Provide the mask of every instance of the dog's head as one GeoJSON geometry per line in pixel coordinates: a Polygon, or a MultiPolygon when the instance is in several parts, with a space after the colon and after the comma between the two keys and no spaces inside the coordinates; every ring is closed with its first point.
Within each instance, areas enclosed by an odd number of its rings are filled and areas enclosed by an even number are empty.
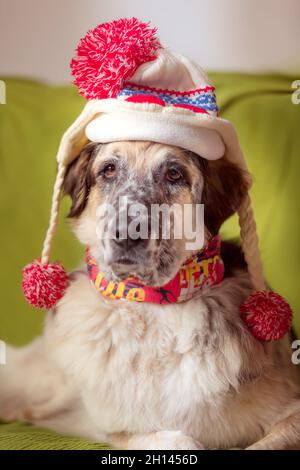
{"type": "Polygon", "coordinates": [[[134,141],[103,144],[89,143],[69,167],[64,181],[64,191],[72,197],[70,215],[76,235],[83,244],[89,246],[93,255],[109,279],[119,280],[130,275],[136,276],[146,283],[152,285],[162,285],[174,276],[186,258],[191,254],[187,247],[188,238],[184,226],[186,222],[185,208],[189,208],[189,216],[193,221],[194,229],[198,211],[198,204],[204,204],[204,239],[218,232],[223,222],[237,210],[247,190],[246,179],[239,168],[225,160],[207,161],[192,153],[176,147],[150,142],[138,142],[134,141]],[[184,219],[180,236],[174,235],[174,225],[184,219]]]}

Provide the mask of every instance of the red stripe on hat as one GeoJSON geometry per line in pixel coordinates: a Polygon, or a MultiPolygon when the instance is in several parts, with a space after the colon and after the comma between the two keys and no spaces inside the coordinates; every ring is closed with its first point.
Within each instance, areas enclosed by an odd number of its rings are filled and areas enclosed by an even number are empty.
{"type": "Polygon", "coordinates": [[[182,104],[178,103],[173,105],[175,107],[188,109],[196,113],[210,114],[205,109],[192,105],[186,104],[182,104]]]}
{"type": "Polygon", "coordinates": [[[163,106],[165,106],[165,104],[164,100],[161,99],[156,96],[152,95],[139,94],[135,94],[128,97],[125,101],[137,103],[150,103],[157,104],[163,106]]]}

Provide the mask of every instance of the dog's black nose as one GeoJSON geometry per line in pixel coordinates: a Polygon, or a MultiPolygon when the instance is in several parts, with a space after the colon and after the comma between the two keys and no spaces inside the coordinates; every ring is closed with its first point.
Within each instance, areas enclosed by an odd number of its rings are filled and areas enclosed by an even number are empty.
{"type": "Polygon", "coordinates": [[[139,248],[141,249],[146,248],[149,242],[149,238],[143,238],[139,235],[132,238],[128,232],[124,235],[118,230],[116,230],[116,236],[113,240],[114,243],[121,249],[125,251],[127,251],[134,248],[139,248]],[[123,237],[125,236],[126,238],[123,237]]]}

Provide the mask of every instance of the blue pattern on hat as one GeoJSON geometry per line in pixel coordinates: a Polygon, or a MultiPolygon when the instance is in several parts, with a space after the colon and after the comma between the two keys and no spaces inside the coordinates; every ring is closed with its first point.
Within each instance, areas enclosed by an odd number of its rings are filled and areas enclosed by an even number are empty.
{"type": "Polygon", "coordinates": [[[139,94],[152,95],[156,96],[164,101],[168,105],[173,105],[178,104],[185,105],[191,105],[200,108],[204,109],[209,112],[218,112],[219,109],[216,102],[216,97],[212,87],[208,87],[208,89],[201,89],[182,94],[169,92],[166,90],[144,89],[143,87],[127,85],[119,92],[118,97],[125,96],[130,96],[139,94]]]}

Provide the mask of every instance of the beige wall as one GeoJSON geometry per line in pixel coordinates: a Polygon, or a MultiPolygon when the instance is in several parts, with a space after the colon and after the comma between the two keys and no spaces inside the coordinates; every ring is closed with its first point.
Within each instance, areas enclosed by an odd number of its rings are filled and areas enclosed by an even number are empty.
{"type": "Polygon", "coordinates": [[[151,20],[152,24],[158,26],[161,40],[170,47],[191,57],[207,68],[229,70],[295,72],[300,74],[300,0],[101,0],[0,0],[0,75],[19,75],[56,82],[70,80],[68,64],[78,40],[87,30],[101,22],[124,16],[136,16],[144,20],[151,20]]]}

